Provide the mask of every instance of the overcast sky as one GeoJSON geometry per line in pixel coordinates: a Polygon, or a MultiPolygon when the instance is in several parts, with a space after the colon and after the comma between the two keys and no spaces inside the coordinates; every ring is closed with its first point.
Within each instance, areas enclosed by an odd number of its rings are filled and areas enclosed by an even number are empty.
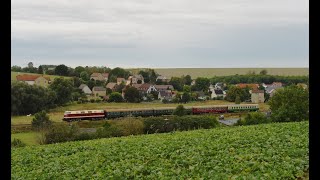
{"type": "Polygon", "coordinates": [[[12,56],[11,65],[27,66],[30,61],[36,66],[43,64],[64,64],[71,67],[82,66],[100,66],[129,68],[134,67],[147,67],[154,68],[175,67],[214,68],[223,67],[227,68],[236,67],[309,67],[309,0],[303,0],[149,0],[12,0],[12,19],[11,28],[12,56]]]}

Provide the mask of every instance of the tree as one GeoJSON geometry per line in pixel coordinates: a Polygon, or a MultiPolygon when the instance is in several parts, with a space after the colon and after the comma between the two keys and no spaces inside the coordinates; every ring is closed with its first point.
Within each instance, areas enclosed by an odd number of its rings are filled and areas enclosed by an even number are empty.
{"type": "Polygon", "coordinates": [[[183,82],[182,78],[176,77],[171,77],[171,79],[169,83],[169,84],[173,86],[174,88],[175,89],[179,91],[182,91],[183,89],[183,82]]]}
{"type": "Polygon", "coordinates": [[[90,89],[91,91],[93,87],[96,86],[96,82],[93,80],[89,80],[88,79],[87,84],[90,89]]]}
{"type": "Polygon", "coordinates": [[[38,67],[38,74],[43,74],[43,69],[41,65],[38,67]]]}
{"type": "Polygon", "coordinates": [[[129,77],[130,73],[127,71],[119,67],[115,67],[117,68],[112,69],[109,74],[109,76],[115,76],[116,78],[119,77],[127,79],[129,77]]]}
{"type": "Polygon", "coordinates": [[[267,75],[267,71],[268,70],[264,69],[262,70],[261,70],[259,74],[262,75],[267,75]]]}
{"type": "Polygon", "coordinates": [[[78,77],[73,77],[72,80],[73,78],[73,83],[74,87],[78,88],[83,82],[83,80],[78,77]]]}
{"type": "Polygon", "coordinates": [[[31,62],[28,63],[28,68],[31,68],[29,69],[33,68],[33,63],[31,62]]]}
{"type": "Polygon", "coordinates": [[[50,121],[49,117],[46,112],[47,111],[42,111],[37,113],[36,112],[35,116],[32,121],[32,128],[36,129],[37,130],[45,129],[51,126],[52,122],[53,121],[50,121]]]}
{"type": "Polygon", "coordinates": [[[78,77],[80,77],[81,72],[85,71],[85,68],[81,66],[77,66],[74,70],[75,75],[78,77]]]}
{"type": "Polygon", "coordinates": [[[80,78],[84,81],[88,81],[90,78],[89,74],[85,71],[82,71],[80,74],[80,78]]]}
{"type": "Polygon", "coordinates": [[[248,89],[242,89],[239,87],[235,86],[231,86],[227,92],[226,99],[226,100],[231,102],[235,102],[237,96],[239,97],[241,102],[247,100],[250,95],[250,92],[249,94],[248,89]]]}
{"type": "Polygon", "coordinates": [[[21,72],[22,70],[20,66],[12,66],[11,69],[11,71],[16,72],[21,72]]]}
{"type": "Polygon", "coordinates": [[[123,102],[123,100],[122,95],[118,92],[112,92],[109,97],[108,103],[109,102],[123,102]]]}
{"type": "Polygon", "coordinates": [[[134,87],[127,86],[125,90],[124,91],[124,99],[129,102],[131,103],[140,102],[140,100],[139,91],[134,87]]]}
{"type": "Polygon", "coordinates": [[[210,84],[210,80],[208,78],[198,77],[195,81],[195,85],[196,89],[200,91],[201,90],[205,92],[207,92],[209,88],[210,84]]]}
{"type": "Polygon", "coordinates": [[[191,87],[188,85],[184,85],[183,88],[183,92],[185,92],[190,93],[191,91],[191,87]]]}
{"type": "Polygon", "coordinates": [[[72,100],[73,84],[71,80],[60,78],[55,78],[55,79],[49,86],[49,88],[53,90],[57,95],[56,104],[61,105],[65,104],[70,101],[72,100]]]}
{"type": "Polygon", "coordinates": [[[238,94],[235,99],[235,104],[240,104],[241,102],[240,96],[238,94]]]}
{"type": "Polygon", "coordinates": [[[269,123],[271,122],[270,118],[267,118],[265,114],[260,112],[250,112],[252,113],[248,113],[244,119],[240,119],[236,124],[237,125],[252,125],[256,124],[269,123]]]}
{"type": "Polygon", "coordinates": [[[189,102],[191,98],[190,93],[184,92],[181,98],[181,102],[185,103],[189,102]]]}
{"type": "Polygon", "coordinates": [[[191,76],[190,75],[186,75],[184,78],[184,83],[185,85],[189,85],[190,86],[192,82],[191,76]]]}
{"type": "Polygon", "coordinates": [[[298,121],[307,120],[309,117],[309,92],[300,87],[293,85],[286,87],[283,89],[278,89],[274,96],[269,100],[268,104],[270,105],[271,115],[272,120],[276,122],[283,122],[298,121]]]}
{"type": "Polygon", "coordinates": [[[186,111],[183,105],[178,105],[175,110],[173,114],[178,116],[182,116],[186,114],[186,111]]]}
{"type": "Polygon", "coordinates": [[[68,76],[68,67],[63,64],[59,65],[55,68],[55,74],[57,75],[64,76],[68,76]]]}

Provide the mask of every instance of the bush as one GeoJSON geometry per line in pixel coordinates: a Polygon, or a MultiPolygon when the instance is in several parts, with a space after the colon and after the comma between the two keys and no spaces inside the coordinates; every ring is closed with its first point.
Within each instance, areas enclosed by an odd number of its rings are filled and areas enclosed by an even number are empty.
{"type": "Polygon", "coordinates": [[[173,113],[173,114],[178,116],[182,116],[186,114],[186,110],[183,105],[178,105],[173,113]]]}
{"type": "Polygon", "coordinates": [[[112,121],[112,126],[116,126],[117,128],[121,130],[121,135],[126,136],[130,135],[134,135],[143,134],[144,131],[143,130],[144,127],[143,122],[141,118],[124,118],[126,119],[116,120],[112,121]]]}
{"type": "Polygon", "coordinates": [[[90,99],[90,102],[93,103],[95,102],[95,99],[90,99]]]}
{"type": "Polygon", "coordinates": [[[46,129],[51,126],[52,122],[53,121],[50,121],[49,117],[46,112],[47,111],[42,111],[40,112],[35,114],[35,116],[32,121],[32,128],[36,130],[46,129]]]}
{"type": "Polygon", "coordinates": [[[23,147],[27,145],[24,143],[19,139],[14,138],[12,142],[11,143],[11,147],[23,147]]]}
{"type": "Polygon", "coordinates": [[[244,119],[240,119],[236,124],[237,125],[252,125],[257,124],[270,123],[271,121],[271,119],[266,117],[267,116],[263,113],[257,112],[251,112],[253,113],[248,113],[244,119]]]}
{"type": "Polygon", "coordinates": [[[99,99],[94,100],[98,103],[103,102],[101,101],[103,100],[99,99]]]}
{"type": "Polygon", "coordinates": [[[144,122],[144,133],[160,133],[169,132],[177,130],[182,130],[180,131],[188,130],[204,128],[205,129],[213,128],[219,126],[219,122],[218,122],[216,117],[215,116],[205,115],[187,115],[185,116],[174,116],[169,118],[171,119],[166,120],[162,117],[150,117],[145,119],[144,122]]]}
{"type": "Polygon", "coordinates": [[[163,98],[162,103],[166,104],[170,102],[166,99],[164,99],[163,98]]]}
{"type": "Polygon", "coordinates": [[[78,126],[73,124],[70,126],[63,124],[56,124],[54,125],[44,133],[45,138],[44,141],[45,144],[49,144],[62,142],[71,141],[75,139],[75,138],[79,133],[79,128],[78,126]]]}

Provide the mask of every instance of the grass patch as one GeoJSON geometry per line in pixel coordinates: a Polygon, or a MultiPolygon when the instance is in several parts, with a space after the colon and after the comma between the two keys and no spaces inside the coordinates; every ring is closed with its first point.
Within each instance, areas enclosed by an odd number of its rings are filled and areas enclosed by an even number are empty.
{"type": "Polygon", "coordinates": [[[37,138],[39,134],[40,133],[34,132],[26,132],[22,133],[19,133],[11,134],[11,141],[15,138],[20,140],[27,145],[39,145],[38,140],[37,142],[37,138]]]}

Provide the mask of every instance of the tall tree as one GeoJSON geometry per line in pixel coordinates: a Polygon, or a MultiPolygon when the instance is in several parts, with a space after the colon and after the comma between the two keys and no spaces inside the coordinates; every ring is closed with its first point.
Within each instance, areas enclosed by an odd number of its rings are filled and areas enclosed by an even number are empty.
{"type": "Polygon", "coordinates": [[[186,75],[184,78],[184,81],[185,85],[191,85],[192,81],[191,76],[190,75],[186,75]]]}
{"type": "Polygon", "coordinates": [[[77,66],[74,71],[75,75],[78,77],[80,77],[81,72],[85,71],[85,68],[81,66],[77,66]]]}
{"type": "Polygon", "coordinates": [[[40,65],[38,68],[38,74],[43,74],[43,67],[40,65]]]}
{"type": "Polygon", "coordinates": [[[68,67],[63,64],[59,65],[55,68],[55,74],[57,75],[64,76],[68,76],[68,67]]]}
{"type": "Polygon", "coordinates": [[[55,79],[49,86],[49,88],[53,90],[57,95],[56,104],[61,105],[65,104],[70,101],[72,100],[73,84],[71,80],[60,78],[55,78],[55,79]]]}
{"type": "Polygon", "coordinates": [[[139,91],[134,87],[127,86],[125,90],[124,91],[124,99],[129,102],[133,103],[137,102],[141,102],[140,101],[139,91]]]}
{"type": "Polygon", "coordinates": [[[202,77],[198,77],[195,81],[195,86],[197,90],[201,90],[205,92],[208,91],[210,84],[210,80],[207,78],[202,77]]]}
{"type": "Polygon", "coordinates": [[[90,78],[89,74],[85,71],[82,71],[80,74],[80,78],[84,81],[88,81],[90,78]]]}
{"type": "Polygon", "coordinates": [[[269,100],[268,104],[270,105],[271,115],[272,120],[276,122],[281,122],[300,121],[309,119],[309,92],[301,87],[295,86],[296,85],[293,85],[286,87],[283,89],[278,89],[274,96],[269,100]]]}

